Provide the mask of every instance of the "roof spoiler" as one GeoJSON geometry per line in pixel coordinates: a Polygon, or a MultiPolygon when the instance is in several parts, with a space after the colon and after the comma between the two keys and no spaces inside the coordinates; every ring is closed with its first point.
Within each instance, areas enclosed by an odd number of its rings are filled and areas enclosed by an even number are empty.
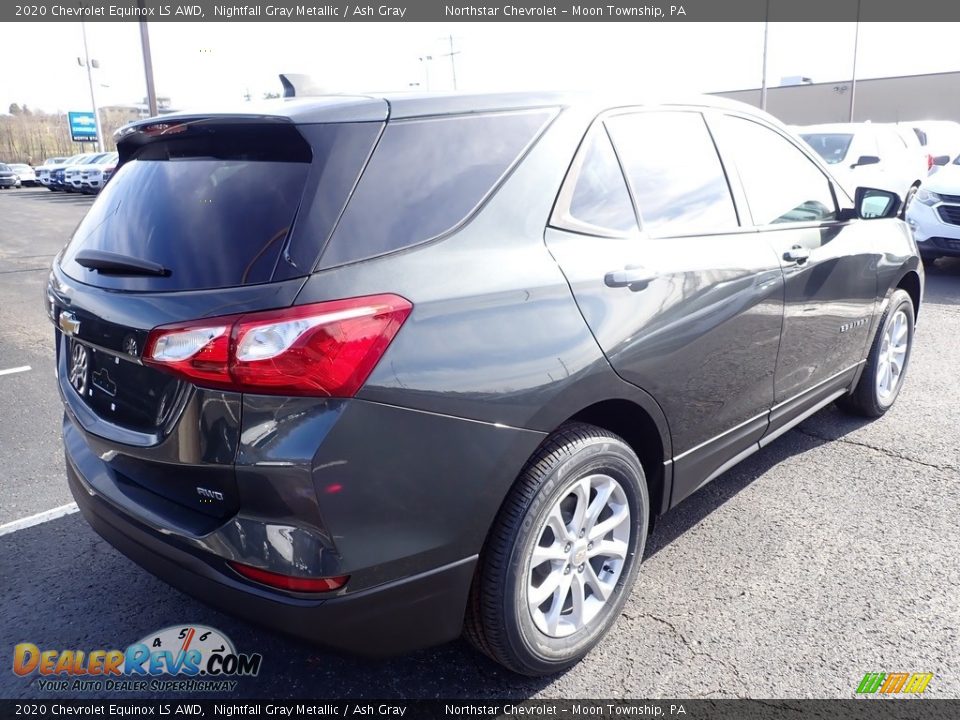
{"type": "Polygon", "coordinates": [[[295,97],[314,96],[326,94],[318,82],[308,75],[296,73],[287,73],[279,75],[280,80],[283,87],[283,97],[295,97]]]}

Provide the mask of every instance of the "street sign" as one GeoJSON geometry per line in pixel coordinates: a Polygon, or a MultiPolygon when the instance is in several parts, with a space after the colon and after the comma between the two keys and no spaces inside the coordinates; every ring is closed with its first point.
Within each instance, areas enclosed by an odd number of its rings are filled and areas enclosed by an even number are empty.
{"type": "Polygon", "coordinates": [[[96,118],[93,112],[68,112],[68,119],[72,140],[75,142],[97,142],[97,135],[96,118]]]}

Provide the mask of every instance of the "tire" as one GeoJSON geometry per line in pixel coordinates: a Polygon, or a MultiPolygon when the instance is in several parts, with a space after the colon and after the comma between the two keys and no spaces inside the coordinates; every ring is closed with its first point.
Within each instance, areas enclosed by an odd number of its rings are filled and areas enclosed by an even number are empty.
{"type": "Polygon", "coordinates": [[[633,586],[644,551],[649,520],[649,501],[644,471],[635,453],[620,437],[591,425],[571,422],[548,437],[528,463],[508,495],[491,530],[473,582],[465,625],[465,636],[475,647],[508,669],[531,677],[555,674],[579,662],[598,643],[616,622],[633,586]],[[534,549],[554,557],[533,559],[534,549]],[[531,594],[545,593],[539,606],[531,594]],[[578,517],[584,527],[577,532],[578,517]],[[602,552],[601,544],[614,552],[602,552]],[[574,533],[561,537],[571,527],[574,533]]]}
{"type": "Polygon", "coordinates": [[[850,394],[841,398],[837,403],[844,411],[869,418],[878,418],[887,412],[893,405],[901,389],[909,364],[913,341],[915,322],[915,311],[910,294],[898,288],[892,295],[880,322],[868,356],[866,365],[856,387],[850,394]],[[903,339],[902,352],[897,351],[898,339],[902,335],[903,339]],[[899,356],[899,371],[895,371],[896,362],[891,362],[899,356]],[[882,382],[883,377],[891,378],[889,383],[882,382]]]}

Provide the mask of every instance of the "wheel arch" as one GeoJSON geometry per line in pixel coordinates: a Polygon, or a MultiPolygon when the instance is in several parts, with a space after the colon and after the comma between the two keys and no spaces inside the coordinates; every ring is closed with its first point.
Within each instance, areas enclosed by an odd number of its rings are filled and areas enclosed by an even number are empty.
{"type": "Polygon", "coordinates": [[[896,289],[904,289],[910,296],[914,306],[914,320],[916,320],[919,314],[922,298],[922,283],[918,272],[912,268],[904,273],[893,288],[891,288],[891,292],[896,289]]]}
{"type": "Polygon", "coordinates": [[[672,479],[672,464],[664,461],[669,460],[669,444],[665,442],[656,420],[640,405],[627,399],[613,398],[593,403],[566,419],[561,425],[568,422],[583,422],[601,428],[621,437],[637,455],[644,470],[651,507],[651,528],[654,518],[666,512],[670,497],[670,486],[672,479]]]}

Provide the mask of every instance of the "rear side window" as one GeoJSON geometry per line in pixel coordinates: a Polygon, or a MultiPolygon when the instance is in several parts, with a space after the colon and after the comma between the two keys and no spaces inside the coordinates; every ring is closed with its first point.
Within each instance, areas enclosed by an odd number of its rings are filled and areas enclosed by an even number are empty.
{"type": "Polygon", "coordinates": [[[616,116],[607,120],[606,124],[636,199],[642,230],[654,236],[674,236],[727,231],[738,228],[738,220],[727,180],[717,152],[702,115],[696,112],[660,111],[616,116]]]}
{"type": "Polygon", "coordinates": [[[312,149],[291,124],[239,124],[214,126],[200,123],[170,127],[151,138],[147,132],[129,140],[121,151],[126,159],[77,229],[66,250],[61,264],[66,273],[77,280],[102,287],[133,290],[180,290],[214,288],[260,283],[269,281],[295,217],[311,165],[312,149]],[[168,277],[108,275],[81,266],[73,259],[82,250],[105,251],[157,263],[170,271],[168,277]]]}
{"type": "Polygon", "coordinates": [[[393,121],[388,124],[320,262],[322,268],[372,257],[415,245],[447,233],[465,221],[495,189],[556,113],[552,110],[454,116],[393,121]]]}
{"type": "Polygon", "coordinates": [[[623,235],[638,230],[636,215],[622,171],[606,130],[601,125],[592,132],[574,162],[570,178],[565,182],[551,225],[576,232],[604,235],[623,235]]]}

